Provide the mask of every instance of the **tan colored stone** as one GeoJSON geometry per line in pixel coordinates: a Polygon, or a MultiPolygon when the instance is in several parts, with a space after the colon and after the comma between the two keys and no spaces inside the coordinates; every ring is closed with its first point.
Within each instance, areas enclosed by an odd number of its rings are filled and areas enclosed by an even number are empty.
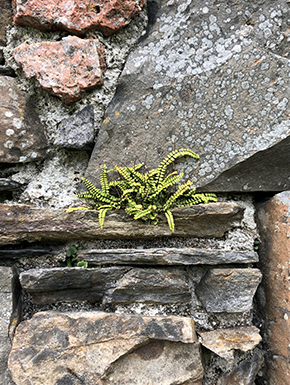
{"type": "Polygon", "coordinates": [[[93,2],[88,0],[55,0],[47,0],[44,2],[40,0],[13,0],[15,11],[14,22],[19,25],[27,25],[42,30],[63,30],[83,37],[88,31],[95,30],[101,30],[106,37],[117,32],[129,24],[132,18],[141,12],[146,0],[94,0],[93,2]]]}
{"type": "Polygon", "coordinates": [[[22,44],[15,49],[14,54],[15,61],[23,68],[24,73],[27,78],[35,78],[46,91],[61,98],[67,105],[82,98],[83,94],[87,91],[103,85],[102,76],[105,70],[105,65],[104,48],[98,39],[81,39],[75,36],[68,36],[57,42],[43,42],[32,44],[22,44]]]}
{"type": "Polygon", "coordinates": [[[115,211],[107,215],[103,229],[100,228],[98,220],[98,211],[92,210],[81,210],[66,214],[64,210],[58,209],[44,209],[23,205],[12,205],[0,204],[0,245],[29,241],[30,242],[47,240],[54,241],[63,241],[81,239],[126,239],[137,238],[141,239],[164,236],[199,237],[222,237],[225,232],[240,224],[244,210],[241,206],[229,203],[219,202],[219,203],[200,205],[184,208],[173,209],[172,212],[174,216],[176,228],[174,233],[169,230],[166,218],[162,216],[157,226],[151,225],[141,221],[134,221],[122,211],[115,211]]]}
{"type": "Polygon", "coordinates": [[[199,345],[196,341],[193,321],[188,318],[171,316],[167,317],[145,317],[133,315],[92,312],[68,313],[43,312],[35,314],[32,319],[24,322],[18,327],[9,359],[9,368],[16,385],[22,385],[33,382],[34,385],[54,385],[64,383],[69,384],[104,385],[115,384],[131,385],[133,378],[136,384],[143,384],[156,385],[155,379],[159,372],[164,372],[167,376],[159,385],[171,385],[188,381],[196,382],[202,379],[203,369],[199,345]],[[123,376],[122,362],[133,370],[127,374],[127,378],[123,376]],[[147,382],[137,374],[139,369],[144,371],[147,382]],[[167,365],[166,374],[164,369],[163,365],[167,365]],[[138,366],[134,367],[134,362],[138,362],[138,366]],[[117,382],[120,376],[122,381],[117,382]]]}
{"type": "Polygon", "coordinates": [[[2,45],[6,45],[6,27],[12,24],[13,18],[13,14],[12,9],[11,0],[0,0],[0,46],[2,45]]]}
{"type": "Polygon", "coordinates": [[[234,360],[234,350],[240,350],[244,352],[251,350],[260,343],[262,339],[259,333],[259,329],[254,326],[247,327],[241,327],[226,329],[220,329],[208,332],[200,332],[201,340],[202,345],[209,349],[221,357],[225,359],[230,362],[234,360]]]}
{"type": "Polygon", "coordinates": [[[4,76],[0,76],[0,92],[1,96],[0,103],[0,162],[9,163],[15,163],[33,161],[43,158],[46,154],[47,142],[44,132],[44,128],[41,124],[32,98],[19,89],[15,78],[4,76]]]}
{"type": "Polygon", "coordinates": [[[260,262],[263,275],[262,285],[263,291],[260,292],[260,305],[263,313],[263,317],[266,321],[264,338],[271,352],[274,356],[273,361],[268,361],[269,385],[290,385],[290,379],[290,286],[290,219],[290,192],[287,191],[276,195],[271,199],[259,205],[257,210],[258,226],[261,238],[260,255],[260,262]]]}

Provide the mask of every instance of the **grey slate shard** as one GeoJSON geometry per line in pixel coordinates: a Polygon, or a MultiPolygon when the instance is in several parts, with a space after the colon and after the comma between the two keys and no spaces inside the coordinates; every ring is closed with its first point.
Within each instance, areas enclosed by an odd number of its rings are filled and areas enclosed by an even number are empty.
{"type": "Polygon", "coordinates": [[[185,178],[193,180],[196,186],[211,191],[279,191],[290,189],[290,179],[288,141],[290,134],[290,105],[289,101],[290,81],[290,61],[283,56],[285,51],[280,47],[282,37],[286,39],[290,9],[287,0],[250,2],[222,2],[217,6],[216,2],[192,1],[180,0],[177,4],[170,0],[158,10],[155,23],[151,27],[148,35],[130,54],[119,81],[115,95],[108,108],[87,171],[87,178],[98,185],[101,166],[106,163],[110,169],[113,161],[118,164],[131,166],[138,162],[146,162],[148,169],[155,168],[172,149],[190,148],[200,154],[200,161],[189,159],[177,166],[185,173],[185,178]]]}
{"type": "Polygon", "coordinates": [[[208,312],[215,312],[220,313],[224,312],[235,313],[248,312],[252,307],[252,300],[258,286],[261,281],[262,275],[260,270],[251,268],[245,269],[237,269],[233,268],[221,269],[216,268],[209,271],[206,274],[200,281],[195,290],[198,297],[208,312]]]}
{"type": "Polygon", "coordinates": [[[0,178],[0,191],[10,191],[18,189],[21,185],[21,184],[15,181],[9,180],[11,179],[4,178],[0,178]]]}
{"type": "Polygon", "coordinates": [[[89,105],[74,114],[74,115],[67,119],[65,119],[60,123],[58,127],[54,144],[59,147],[65,148],[69,150],[92,150],[94,143],[95,132],[94,121],[94,109],[92,105],[89,105]]]}

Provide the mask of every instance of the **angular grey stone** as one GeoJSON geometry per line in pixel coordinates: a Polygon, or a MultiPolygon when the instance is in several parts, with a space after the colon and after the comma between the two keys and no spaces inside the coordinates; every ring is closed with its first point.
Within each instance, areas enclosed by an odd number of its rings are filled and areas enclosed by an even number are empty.
{"type": "Polygon", "coordinates": [[[54,144],[59,147],[65,148],[71,150],[90,150],[93,148],[95,132],[94,121],[94,109],[92,105],[88,105],[80,111],[79,111],[69,118],[62,121],[59,125],[57,130],[55,139],[54,144]]]}
{"type": "Polygon", "coordinates": [[[193,384],[202,379],[204,372],[200,347],[197,343],[193,319],[173,316],[159,317],[146,317],[138,315],[120,314],[97,312],[60,313],[56,312],[42,312],[34,315],[31,320],[23,322],[17,330],[13,343],[13,349],[9,358],[9,369],[17,385],[24,385],[31,382],[35,385],[66,385],[70,384],[81,385],[102,385],[106,384],[139,385],[157,385],[193,384]]]}
{"type": "Polygon", "coordinates": [[[249,269],[239,269],[229,268],[227,269],[213,269],[207,272],[196,287],[196,294],[208,312],[222,312],[237,313],[249,311],[252,307],[252,300],[258,286],[261,281],[262,275],[258,269],[247,268],[249,269]]]}
{"type": "Polygon", "coordinates": [[[141,269],[129,267],[115,267],[91,269],[79,268],[70,268],[33,269],[21,273],[20,277],[20,281],[24,289],[31,294],[35,302],[39,304],[51,303],[59,301],[81,301],[86,300],[92,302],[115,303],[129,303],[138,302],[168,304],[169,303],[188,303],[191,299],[191,294],[184,270],[175,268],[159,269],[141,269]]]}
{"type": "Polygon", "coordinates": [[[251,251],[233,251],[209,249],[181,248],[156,248],[152,249],[102,249],[82,250],[78,251],[77,260],[84,260],[88,262],[90,266],[95,266],[107,264],[118,264],[167,265],[200,265],[204,264],[209,265],[213,265],[227,263],[253,263],[258,262],[258,253],[251,251]]]}
{"type": "Polygon", "coordinates": [[[21,185],[20,183],[16,182],[6,178],[0,178],[0,191],[9,191],[18,189],[21,185]]]}
{"type": "Polygon", "coordinates": [[[32,98],[19,89],[15,78],[4,76],[0,76],[0,91],[1,95],[0,106],[0,162],[9,163],[21,163],[44,158],[46,156],[47,140],[44,133],[44,129],[41,124],[32,98]]]}
{"type": "Polygon", "coordinates": [[[127,63],[120,78],[116,93],[108,108],[87,172],[87,178],[97,183],[100,170],[104,163],[110,168],[113,163],[131,166],[136,162],[146,162],[148,168],[155,168],[164,156],[174,148],[191,148],[201,156],[199,163],[191,159],[178,166],[185,171],[185,177],[191,179],[199,187],[207,186],[208,191],[279,191],[290,188],[289,169],[290,106],[289,102],[290,78],[289,60],[273,52],[287,35],[289,14],[290,10],[286,0],[279,1],[245,2],[242,6],[237,2],[221,2],[217,8],[215,1],[206,4],[200,0],[189,3],[184,0],[177,3],[169,2],[158,11],[155,24],[151,27],[148,37],[143,40],[128,57],[127,63]]]}

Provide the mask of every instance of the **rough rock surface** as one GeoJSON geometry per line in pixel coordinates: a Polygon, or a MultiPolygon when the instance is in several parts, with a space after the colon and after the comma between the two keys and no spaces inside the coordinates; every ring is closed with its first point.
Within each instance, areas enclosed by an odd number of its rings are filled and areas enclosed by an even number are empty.
{"type": "Polygon", "coordinates": [[[43,158],[46,154],[47,141],[44,133],[44,129],[39,120],[32,98],[19,89],[17,85],[17,81],[13,78],[5,76],[0,76],[0,92],[1,96],[0,105],[0,162],[7,163],[13,163],[33,161],[43,158]]]}
{"type": "Polygon", "coordinates": [[[218,329],[213,331],[207,332],[200,332],[201,340],[200,339],[201,344],[223,358],[230,362],[234,361],[234,350],[240,350],[244,352],[254,349],[257,345],[261,342],[262,338],[259,333],[259,329],[254,326],[250,326],[248,327],[241,327],[226,329],[218,329]]]}
{"type": "Polygon", "coordinates": [[[13,0],[15,11],[14,22],[18,25],[25,25],[42,30],[63,30],[77,35],[84,36],[88,31],[95,30],[100,30],[106,37],[120,30],[129,24],[130,20],[140,12],[145,4],[145,0],[97,0],[92,2],[87,0],[73,0],[68,3],[67,0],[49,0],[44,2],[37,0],[13,0]]]}
{"type": "Polygon", "coordinates": [[[129,239],[136,238],[143,239],[164,236],[199,237],[222,237],[225,232],[240,225],[243,215],[243,207],[230,203],[219,202],[213,204],[197,205],[192,207],[173,209],[172,212],[174,216],[176,228],[173,234],[169,228],[165,217],[161,217],[159,224],[155,226],[139,221],[134,221],[123,212],[116,211],[107,215],[103,229],[100,228],[98,220],[98,210],[81,210],[66,214],[64,210],[58,209],[44,209],[23,205],[12,204],[14,205],[0,204],[0,221],[2,225],[0,229],[0,245],[27,241],[31,242],[44,240],[59,241],[96,238],[103,239],[129,239]]]}
{"type": "Polygon", "coordinates": [[[12,5],[10,0],[0,0],[0,7],[1,11],[0,16],[0,46],[5,46],[6,42],[6,27],[10,25],[12,22],[13,13],[12,10],[12,5]]]}
{"type": "Polygon", "coordinates": [[[156,303],[160,304],[177,303],[189,303],[191,299],[191,295],[186,272],[182,269],[174,268],[160,269],[152,268],[111,267],[107,268],[88,269],[80,268],[66,268],[34,269],[23,272],[20,276],[21,285],[31,294],[35,302],[41,304],[51,303],[59,301],[81,301],[86,300],[92,302],[115,303],[156,303]]]}
{"type": "Polygon", "coordinates": [[[231,370],[221,376],[218,381],[216,385],[254,385],[257,375],[263,364],[264,360],[264,353],[260,350],[256,350],[252,358],[244,361],[237,365],[231,370]]]}
{"type": "Polygon", "coordinates": [[[96,312],[64,313],[44,312],[35,314],[32,319],[24,322],[18,327],[13,344],[13,348],[9,358],[9,368],[16,385],[23,385],[29,382],[32,377],[35,385],[77,384],[98,385],[120,384],[129,385],[133,380],[135,384],[164,385],[195,383],[203,378],[203,369],[199,345],[196,341],[193,321],[189,318],[179,317],[147,317],[96,312]],[[131,369],[125,377],[123,368],[131,369]],[[146,379],[138,375],[139,371],[146,375],[146,379]],[[158,380],[158,374],[163,374],[164,378],[158,380]]]}
{"type": "Polygon", "coordinates": [[[112,160],[118,164],[134,165],[138,153],[139,161],[144,162],[146,153],[146,163],[149,168],[155,168],[164,156],[174,148],[192,148],[202,157],[198,163],[190,159],[180,167],[185,170],[185,176],[193,180],[200,187],[208,185],[205,189],[213,191],[281,191],[290,187],[289,173],[287,167],[289,160],[290,125],[289,84],[288,34],[289,6],[287,0],[275,2],[269,0],[252,2],[211,2],[183,0],[176,3],[172,1],[163,2],[147,37],[143,39],[129,56],[118,85],[116,93],[108,108],[86,176],[98,182],[98,172],[104,163],[111,167],[112,160]]]}
{"type": "Polygon", "coordinates": [[[265,328],[265,339],[273,356],[268,363],[268,374],[269,384],[274,385],[290,384],[290,354],[289,350],[290,342],[290,279],[289,268],[290,242],[289,238],[290,218],[290,192],[288,191],[276,195],[271,199],[259,205],[257,210],[258,226],[261,238],[260,254],[261,262],[261,270],[263,274],[262,289],[260,292],[260,305],[263,313],[263,317],[266,321],[265,328]]]}
{"type": "Polygon", "coordinates": [[[242,269],[228,268],[226,269],[212,269],[206,273],[196,288],[196,294],[208,312],[228,312],[230,313],[245,312],[249,311],[252,307],[252,303],[253,297],[261,280],[262,276],[260,270],[248,268],[249,269],[242,269]]]}
{"type": "Polygon", "coordinates": [[[91,150],[93,147],[95,134],[94,119],[94,109],[92,105],[88,105],[80,111],[79,111],[69,118],[63,120],[59,125],[55,137],[54,145],[58,147],[65,148],[69,150],[91,150]]]}
{"type": "Polygon", "coordinates": [[[207,249],[183,248],[154,248],[152,249],[102,249],[80,250],[77,256],[78,261],[84,260],[88,262],[90,266],[95,266],[107,264],[125,264],[158,265],[213,265],[227,263],[251,263],[258,262],[258,254],[252,251],[234,251],[207,249]]]}
{"type": "Polygon", "coordinates": [[[93,39],[82,39],[75,36],[68,36],[57,42],[43,42],[32,44],[22,44],[15,49],[14,53],[14,57],[16,61],[22,68],[26,77],[31,78],[35,77],[40,86],[50,93],[59,97],[67,104],[69,104],[82,98],[85,92],[99,87],[103,85],[102,76],[105,70],[105,65],[104,48],[97,38],[93,39]]]}

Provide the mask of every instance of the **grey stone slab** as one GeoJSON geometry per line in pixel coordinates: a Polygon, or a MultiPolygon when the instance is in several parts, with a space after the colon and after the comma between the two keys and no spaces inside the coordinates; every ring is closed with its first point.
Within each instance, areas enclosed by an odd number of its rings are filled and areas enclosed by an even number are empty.
{"type": "Polygon", "coordinates": [[[20,183],[16,182],[6,178],[0,178],[0,191],[10,191],[18,189],[21,185],[20,183]]]}
{"type": "Polygon", "coordinates": [[[92,150],[94,143],[95,132],[94,121],[94,109],[92,105],[88,105],[80,111],[76,112],[74,115],[69,118],[62,121],[59,125],[56,132],[55,137],[54,145],[71,150],[92,150]]]}
{"type": "Polygon", "coordinates": [[[177,3],[171,2],[163,3],[156,16],[156,22],[152,24],[147,37],[131,52],[119,81],[116,93],[107,110],[87,172],[87,178],[98,184],[100,168],[105,164],[110,168],[114,163],[131,166],[135,163],[144,162],[148,168],[155,168],[164,157],[174,148],[191,148],[200,155],[200,161],[187,160],[178,166],[198,187],[213,191],[279,191],[290,188],[289,161],[290,107],[289,103],[290,75],[289,61],[281,47],[281,41],[287,42],[289,7],[287,1],[232,2],[206,3],[200,0],[193,2],[182,0],[177,3]]]}
{"type": "Polygon", "coordinates": [[[211,265],[231,263],[253,263],[258,262],[259,258],[257,253],[253,251],[235,251],[208,249],[182,248],[155,248],[151,249],[102,249],[80,250],[78,253],[77,260],[84,260],[88,262],[90,266],[94,266],[110,264],[123,264],[162,265],[211,265]]]}
{"type": "Polygon", "coordinates": [[[225,269],[212,269],[208,271],[198,284],[195,291],[198,297],[208,312],[215,312],[220,313],[224,312],[233,313],[248,312],[252,307],[253,297],[261,280],[262,276],[260,270],[251,268],[245,269],[240,269],[229,268],[225,269]]]}
{"type": "Polygon", "coordinates": [[[188,303],[191,299],[191,295],[186,273],[183,269],[172,268],[160,269],[143,269],[128,267],[113,267],[92,269],[78,268],[70,268],[33,269],[21,273],[20,278],[22,286],[27,292],[31,294],[35,302],[39,304],[51,303],[59,301],[81,301],[86,300],[92,302],[115,303],[132,303],[137,302],[166,304],[171,303],[188,303]]]}
{"type": "Polygon", "coordinates": [[[6,249],[1,249],[0,252],[0,258],[7,259],[15,259],[25,257],[32,257],[46,255],[50,255],[57,254],[58,252],[54,250],[50,249],[19,249],[13,250],[9,249],[5,250],[6,249]]]}

